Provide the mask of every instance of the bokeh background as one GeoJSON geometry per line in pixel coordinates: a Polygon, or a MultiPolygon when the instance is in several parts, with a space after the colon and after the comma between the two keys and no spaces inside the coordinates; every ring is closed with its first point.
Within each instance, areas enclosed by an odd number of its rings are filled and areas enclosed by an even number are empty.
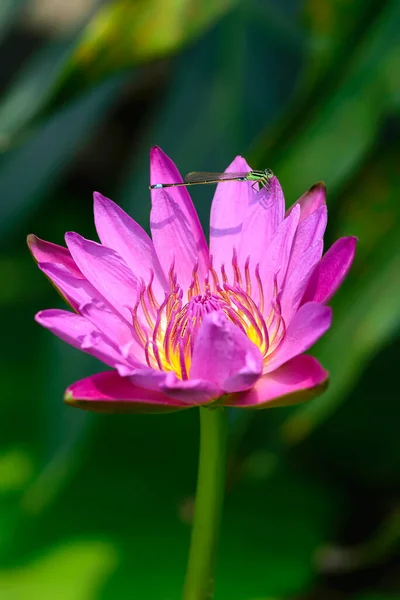
{"type": "MultiPolygon", "coordinates": [[[[66,345],[34,323],[33,314],[43,308],[62,307],[61,300],[31,259],[24,238],[31,232],[60,244],[67,229],[96,240],[92,217],[92,190],[99,190],[119,203],[147,229],[149,220],[148,157],[150,145],[159,144],[176,162],[183,173],[192,170],[223,170],[236,154],[243,154],[254,168],[272,167],[280,179],[289,205],[316,181],[324,180],[328,188],[328,244],[341,235],[359,236],[358,252],[351,274],[334,301],[334,325],[313,352],[332,373],[328,392],[304,406],[253,413],[232,411],[227,492],[217,573],[216,600],[394,600],[400,598],[400,565],[398,559],[400,528],[400,400],[399,396],[400,250],[400,2],[384,0],[117,0],[102,3],[91,0],[0,0],[0,308],[1,312],[0,411],[0,598],[6,600],[178,600],[186,564],[197,467],[198,415],[196,410],[164,416],[109,416],[85,414],[62,404],[63,390],[73,381],[101,369],[102,365],[66,345]]],[[[192,194],[206,232],[213,187],[200,185],[192,194]]]]}

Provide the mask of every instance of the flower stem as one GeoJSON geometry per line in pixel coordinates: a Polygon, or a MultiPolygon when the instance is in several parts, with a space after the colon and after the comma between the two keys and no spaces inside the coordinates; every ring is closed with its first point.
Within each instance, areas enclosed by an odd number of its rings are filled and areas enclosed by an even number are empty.
{"type": "Polygon", "coordinates": [[[227,426],[227,410],[221,407],[213,408],[201,407],[200,412],[200,444],[199,465],[194,520],[193,525],[190,550],[184,592],[184,600],[209,600],[213,597],[214,587],[214,575],[215,561],[225,485],[227,426]]]}

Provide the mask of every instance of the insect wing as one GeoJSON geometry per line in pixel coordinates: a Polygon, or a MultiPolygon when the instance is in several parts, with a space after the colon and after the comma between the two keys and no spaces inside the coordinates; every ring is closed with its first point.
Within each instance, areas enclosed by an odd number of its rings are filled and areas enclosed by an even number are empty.
{"type": "Polygon", "coordinates": [[[198,183],[215,182],[231,180],[246,180],[248,173],[244,172],[224,172],[220,173],[216,172],[199,172],[195,171],[187,174],[184,179],[188,183],[198,183]]]}

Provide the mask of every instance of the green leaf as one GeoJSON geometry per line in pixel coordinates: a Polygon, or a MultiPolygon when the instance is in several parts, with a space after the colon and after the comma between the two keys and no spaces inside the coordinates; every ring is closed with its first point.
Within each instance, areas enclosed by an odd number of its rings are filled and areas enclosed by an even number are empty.
{"type": "Polygon", "coordinates": [[[0,596],[11,600],[27,600],[31,598],[41,598],[41,600],[87,600],[97,598],[104,582],[115,567],[117,562],[117,553],[112,545],[103,541],[77,540],[72,540],[62,543],[34,558],[27,564],[10,569],[0,570],[0,596]]]}
{"type": "Polygon", "coordinates": [[[13,142],[13,136],[31,120],[45,104],[49,98],[61,74],[61,70],[71,53],[73,46],[73,41],[59,41],[50,43],[39,50],[17,74],[10,86],[2,98],[0,104],[0,146],[3,151],[13,142]]]}
{"type": "MultiPolygon", "coordinates": [[[[317,181],[324,179],[330,192],[335,191],[346,182],[360,165],[373,144],[379,122],[384,114],[393,109],[398,103],[400,88],[400,80],[397,59],[400,49],[400,39],[397,33],[400,26],[400,6],[398,2],[390,2],[378,20],[372,21],[371,30],[362,43],[349,57],[344,79],[333,91],[323,106],[311,112],[306,119],[301,115],[300,125],[296,136],[291,131],[288,137],[289,143],[277,144],[279,155],[275,154],[275,161],[272,165],[268,159],[272,150],[268,148],[269,156],[264,148],[267,136],[262,136],[260,142],[254,149],[253,154],[258,164],[265,164],[273,167],[280,179],[287,197],[292,201],[317,181]]],[[[336,71],[335,76],[340,77],[341,73],[336,71]]]]}
{"type": "Polygon", "coordinates": [[[132,65],[138,62],[169,54],[177,50],[181,45],[198,36],[232,8],[238,0],[221,0],[217,2],[202,2],[198,0],[176,0],[166,3],[162,0],[132,2],[125,0],[116,0],[100,9],[86,30],[71,62],[71,69],[86,70],[92,78],[94,74],[102,74],[132,65]]]}
{"type": "Polygon", "coordinates": [[[104,113],[116,101],[125,81],[125,77],[115,77],[99,85],[60,110],[37,127],[24,144],[17,148],[10,150],[3,158],[0,164],[0,197],[4,199],[0,206],[0,231],[9,233],[17,221],[27,217],[27,209],[31,208],[36,202],[54,183],[55,178],[60,175],[65,168],[92,133],[97,123],[104,118],[104,113]]]}
{"type": "Polygon", "coordinates": [[[14,447],[1,452],[0,457],[0,495],[3,494],[18,491],[24,487],[31,479],[34,471],[34,466],[32,462],[32,458],[27,451],[14,447]]]}

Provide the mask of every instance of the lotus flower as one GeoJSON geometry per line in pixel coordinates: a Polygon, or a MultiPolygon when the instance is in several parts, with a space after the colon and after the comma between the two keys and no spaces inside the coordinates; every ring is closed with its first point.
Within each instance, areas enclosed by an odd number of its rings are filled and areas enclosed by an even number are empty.
{"type": "MultiPolygon", "coordinates": [[[[41,311],[36,316],[37,322],[68,343],[96,357],[112,368],[71,384],[64,397],[68,404],[89,410],[108,412],[164,412],[209,404],[251,408],[264,408],[301,402],[320,392],[326,385],[329,375],[314,357],[304,354],[331,326],[331,309],[325,305],[345,278],[354,257],[356,240],[352,237],[340,238],[323,256],[323,237],[327,221],[324,184],[316,184],[285,213],[284,195],[276,176],[268,186],[256,191],[250,182],[222,182],[217,185],[211,209],[210,242],[208,246],[192,201],[185,186],[152,190],[150,225],[152,238],[114,202],[98,193],[94,193],[94,217],[100,243],[88,240],[76,233],[65,234],[66,248],[29,236],[29,247],[40,268],[60,292],[74,312],[55,309],[41,311]]],[[[183,182],[176,166],[157,146],[151,150],[151,183],[183,182]]],[[[227,171],[246,172],[252,170],[240,155],[228,167],[227,171]]]]}

